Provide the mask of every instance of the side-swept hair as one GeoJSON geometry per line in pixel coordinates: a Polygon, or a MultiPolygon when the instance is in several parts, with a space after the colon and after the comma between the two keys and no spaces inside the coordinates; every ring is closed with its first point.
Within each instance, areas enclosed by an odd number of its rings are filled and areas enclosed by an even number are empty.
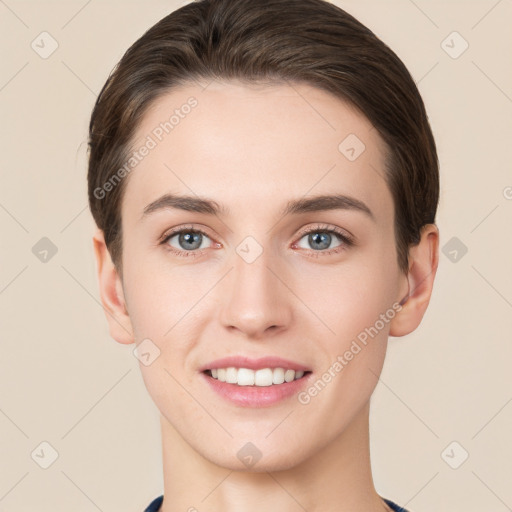
{"type": "Polygon", "coordinates": [[[409,246],[418,244],[422,225],[435,222],[439,193],[439,169],[435,143],[421,96],[412,77],[398,56],[370,30],[342,9],[324,0],[200,0],[186,5],[166,16],[147,31],[129,48],[114,69],[99,94],[92,113],[89,130],[88,196],[91,212],[98,227],[103,230],[107,247],[117,269],[121,272],[122,250],[121,204],[126,177],[103,198],[94,193],[122,167],[130,152],[135,132],[143,116],[152,102],[175,87],[203,79],[234,79],[245,82],[277,84],[289,82],[309,84],[347,101],[358,109],[375,127],[386,144],[385,179],[393,197],[395,212],[394,223],[398,264],[402,271],[407,272],[409,246]]]}

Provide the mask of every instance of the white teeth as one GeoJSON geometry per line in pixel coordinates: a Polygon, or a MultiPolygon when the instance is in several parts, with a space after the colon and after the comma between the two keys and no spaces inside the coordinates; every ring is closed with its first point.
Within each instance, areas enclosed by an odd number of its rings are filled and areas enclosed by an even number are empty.
{"type": "Polygon", "coordinates": [[[240,386],[258,386],[262,387],[266,386],[277,385],[299,379],[303,376],[305,372],[301,370],[294,371],[290,369],[286,370],[282,368],[267,368],[255,370],[244,368],[229,367],[225,368],[212,369],[211,372],[212,377],[220,381],[239,385],[240,386]]]}
{"type": "Polygon", "coordinates": [[[280,384],[284,383],[285,379],[285,373],[284,369],[280,368],[276,368],[273,372],[273,384],[280,384]]]}
{"type": "Polygon", "coordinates": [[[234,368],[233,369],[236,373],[237,378],[232,382],[242,386],[251,386],[255,384],[255,373],[253,370],[242,368],[238,369],[234,368]]]}
{"type": "Polygon", "coordinates": [[[261,369],[254,372],[255,378],[254,376],[255,385],[260,386],[271,386],[273,383],[273,370],[269,368],[261,369]]]}
{"type": "Polygon", "coordinates": [[[295,376],[295,371],[293,370],[287,370],[284,375],[284,378],[286,382],[290,382],[294,380],[295,376]]]}
{"type": "Polygon", "coordinates": [[[225,381],[228,383],[237,383],[237,369],[233,367],[228,367],[226,370],[226,377],[225,381]]]}

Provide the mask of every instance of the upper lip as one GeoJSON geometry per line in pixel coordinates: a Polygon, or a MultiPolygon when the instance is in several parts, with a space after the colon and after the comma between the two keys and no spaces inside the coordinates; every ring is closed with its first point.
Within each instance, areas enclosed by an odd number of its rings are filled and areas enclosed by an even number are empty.
{"type": "Polygon", "coordinates": [[[212,361],[202,366],[199,370],[203,371],[212,369],[234,367],[239,368],[246,368],[256,370],[266,368],[278,368],[307,371],[311,371],[308,367],[300,363],[275,356],[267,356],[256,359],[254,359],[244,356],[229,356],[212,361]]]}

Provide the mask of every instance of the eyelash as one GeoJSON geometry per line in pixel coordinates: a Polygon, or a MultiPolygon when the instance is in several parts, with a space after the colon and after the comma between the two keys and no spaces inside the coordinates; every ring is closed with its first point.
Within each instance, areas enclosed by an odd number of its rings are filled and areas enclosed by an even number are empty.
{"type": "MultiPolygon", "coordinates": [[[[305,236],[312,233],[326,233],[335,235],[341,240],[342,244],[332,249],[320,250],[315,251],[311,250],[315,258],[319,255],[325,256],[337,253],[355,245],[354,239],[346,233],[337,228],[319,224],[311,228],[305,230],[301,232],[297,242],[294,242],[294,245],[305,236]]],[[[199,250],[199,249],[183,251],[170,246],[167,242],[173,237],[178,234],[185,233],[192,233],[204,235],[208,238],[211,238],[204,230],[191,227],[183,227],[174,230],[163,235],[162,239],[160,243],[168,250],[177,256],[190,257],[200,256],[206,249],[199,250]]]]}

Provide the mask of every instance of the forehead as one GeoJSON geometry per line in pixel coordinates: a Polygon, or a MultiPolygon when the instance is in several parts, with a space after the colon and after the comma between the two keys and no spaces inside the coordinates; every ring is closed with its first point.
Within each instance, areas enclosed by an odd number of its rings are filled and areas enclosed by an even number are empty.
{"type": "Polygon", "coordinates": [[[135,222],[147,205],[165,193],[182,194],[213,198],[220,204],[227,205],[233,215],[280,212],[285,202],[311,194],[348,194],[370,205],[378,217],[389,217],[393,211],[392,199],[384,179],[385,145],[377,131],[361,113],[349,104],[328,93],[304,84],[260,85],[216,81],[202,86],[192,84],[172,90],[155,100],[143,117],[136,131],[132,146],[134,151],[144,154],[129,173],[122,206],[123,220],[127,215],[135,222]],[[149,150],[140,151],[145,145],[149,150]]]}

